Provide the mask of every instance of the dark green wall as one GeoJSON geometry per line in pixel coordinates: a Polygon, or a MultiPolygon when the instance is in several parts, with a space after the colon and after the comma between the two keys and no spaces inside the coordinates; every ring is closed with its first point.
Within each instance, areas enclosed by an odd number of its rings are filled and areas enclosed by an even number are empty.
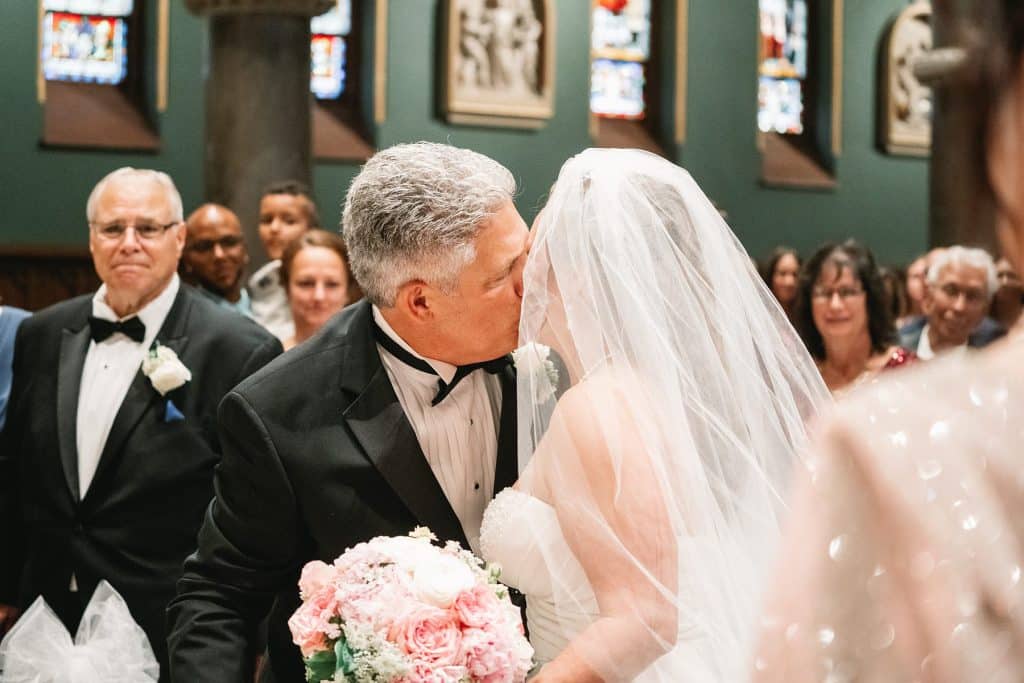
{"type": "MultiPolygon", "coordinates": [[[[883,156],[875,148],[876,65],[880,38],[888,19],[906,3],[902,0],[860,0],[845,3],[843,153],[837,162],[838,188],[824,193],[764,188],[759,182],[760,160],[755,138],[757,13],[755,1],[690,0],[688,125],[686,146],[673,152],[724,210],[749,251],[758,256],[777,243],[788,243],[807,251],[823,240],[857,236],[877,250],[882,261],[904,261],[926,247],[927,162],[883,156]]],[[[1,65],[3,126],[0,130],[0,182],[6,201],[0,224],[2,244],[84,245],[84,203],[91,186],[106,172],[121,165],[154,167],[172,174],[188,208],[201,201],[203,100],[201,74],[206,52],[205,22],[187,13],[181,0],[172,0],[170,99],[167,111],[158,118],[164,146],[159,154],[130,154],[40,149],[41,109],[35,99],[36,3],[31,0],[4,2],[0,32],[7,57],[1,65]]],[[[391,0],[389,16],[388,120],[376,131],[379,146],[422,139],[448,142],[490,154],[511,168],[522,185],[518,208],[530,221],[564,160],[590,144],[587,129],[589,0],[557,0],[557,63],[555,119],[537,132],[447,126],[436,115],[439,0],[391,0]]],[[[358,166],[332,163],[316,165],[315,189],[325,223],[337,225],[345,190],[358,166]]],[[[671,38],[671,9],[661,19],[660,33],[671,38]]],[[[672,82],[669,58],[664,82],[672,82]]]]}

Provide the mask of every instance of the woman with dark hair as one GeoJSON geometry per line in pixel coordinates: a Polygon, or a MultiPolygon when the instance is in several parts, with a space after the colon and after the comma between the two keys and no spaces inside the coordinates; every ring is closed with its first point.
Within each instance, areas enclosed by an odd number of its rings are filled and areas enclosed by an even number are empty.
{"type": "Polygon", "coordinates": [[[851,240],[838,245],[830,243],[820,248],[806,263],[800,277],[796,324],[828,387],[833,393],[875,375],[880,370],[905,364],[914,357],[911,353],[896,345],[897,337],[887,291],[871,252],[856,242],[851,240]]]}
{"type": "MultiPolygon", "coordinates": [[[[1024,509],[1021,429],[1024,424],[1024,364],[1020,363],[1024,335],[1019,328],[975,354],[950,357],[907,372],[894,373],[847,398],[819,428],[811,459],[814,474],[800,482],[774,583],[768,591],[753,679],[758,683],[807,683],[824,680],[969,682],[1024,681],[1024,509]]],[[[975,0],[969,3],[942,3],[953,29],[946,36],[968,48],[968,60],[950,81],[975,124],[941,131],[978,147],[976,157],[946,160],[962,170],[958,181],[973,189],[979,205],[994,203],[1000,218],[995,229],[1004,254],[1018,270],[1024,262],[1024,2],[1019,0],[975,0]]]]}
{"type": "Polygon", "coordinates": [[[889,299],[889,308],[897,329],[901,320],[909,313],[909,300],[906,292],[905,277],[900,268],[881,266],[879,272],[889,299]]]}
{"type": "Polygon", "coordinates": [[[762,277],[791,321],[794,320],[798,294],[798,280],[801,263],[800,257],[797,251],[789,247],[781,246],[772,251],[761,270],[762,277]]]}
{"type": "Polygon", "coordinates": [[[362,293],[351,272],[346,246],[343,239],[337,234],[318,229],[310,229],[285,247],[281,259],[280,276],[285,289],[295,326],[295,334],[283,343],[285,351],[311,337],[336,313],[349,304],[362,298],[362,293]]]}

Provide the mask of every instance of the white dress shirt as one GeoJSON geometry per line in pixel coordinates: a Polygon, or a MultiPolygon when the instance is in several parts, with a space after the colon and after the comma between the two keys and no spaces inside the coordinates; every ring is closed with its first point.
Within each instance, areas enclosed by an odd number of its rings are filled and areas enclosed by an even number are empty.
{"type": "Polygon", "coordinates": [[[449,383],[457,371],[457,366],[421,356],[397,335],[375,305],[373,311],[374,320],[381,330],[402,347],[431,366],[438,375],[429,374],[407,365],[378,344],[382,362],[427,461],[460,522],[472,550],[479,554],[480,527],[485,508],[493,496],[501,406],[501,387],[499,378],[482,370],[469,374],[436,406],[430,405],[438,390],[438,377],[449,383]]]}
{"type": "MultiPolygon", "coordinates": [[[[915,353],[920,360],[929,360],[935,357],[936,353],[932,348],[930,341],[930,325],[926,324],[922,331],[918,346],[915,353]]],[[[964,354],[969,350],[966,342],[964,345],[943,351],[943,355],[954,353],[959,354],[964,354]]]]}
{"type": "MultiPolygon", "coordinates": [[[[120,333],[115,333],[102,342],[90,341],[82,373],[77,413],[77,438],[79,494],[83,499],[91,483],[114,420],[132,382],[139,371],[144,357],[160,330],[180,288],[179,277],[175,274],[165,290],[136,314],[145,327],[145,338],[141,344],[120,333]]],[[[106,285],[102,285],[93,298],[92,313],[95,317],[118,322],[118,317],[106,302],[106,285]]]]}
{"type": "Polygon", "coordinates": [[[248,287],[251,304],[252,317],[262,326],[283,342],[293,337],[295,333],[293,318],[285,289],[280,280],[281,260],[274,260],[265,264],[251,276],[248,287]]]}

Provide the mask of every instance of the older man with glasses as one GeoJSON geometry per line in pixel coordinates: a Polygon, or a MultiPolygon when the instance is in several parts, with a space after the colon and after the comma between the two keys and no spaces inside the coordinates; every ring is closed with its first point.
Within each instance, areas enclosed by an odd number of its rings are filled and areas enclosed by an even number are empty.
{"type": "Polygon", "coordinates": [[[239,382],[282,351],[279,342],[255,323],[222,309],[180,282],[176,269],[187,239],[180,196],[169,176],[156,171],[122,168],[101,179],[88,199],[89,248],[102,285],[95,294],[72,299],[39,312],[21,325],[15,345],[13,379],[6,426],[0,441],[0,632],[14,623],[19,611],[41,595],[73,634],[97,583],[105,579],[124,597],[133,617],[145,631],[161,666],[161,681],[167,680],[164,611],[213,493],[213,471],[221,456],[215,413],[221,398],[239,382]]]}
{"type": "Polygon", "coordinates": [[[992,257],[982,249],[954,246],[945,250],[931,261],[927,274],[923,308],[925,315],[900,330],[901,344],[914,351],[920,359],[927,360],[946,352],[961,352],[969,348],[981,348],[1006,333],[1003,329],[991,321],[984,325],[991,300],[998,286],[997,272],[992,257]]]}
{"type": "Polygon", "coordinates": [[[186,220],[187,236],[180,269],[185,279],[195,285],[199,291],[219,305],[252,318],[251,298],[244,286],[244,273],[249,260],[239,219],[229,208],[208,202],[195,210],[186,220]]]}

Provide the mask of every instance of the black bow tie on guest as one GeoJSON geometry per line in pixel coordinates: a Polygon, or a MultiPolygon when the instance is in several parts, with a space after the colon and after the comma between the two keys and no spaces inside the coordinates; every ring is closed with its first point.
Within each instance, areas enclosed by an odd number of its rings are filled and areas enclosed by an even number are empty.
{"type": "MultiPolygon", "coordinates": [[[[476,370],[481,369],[491,374],[496,374],[512,364],[511,356],[507,355],[493,360],[461,366],[457,366],[457,370],[451,382],[447,383],[442,379],[438,378],[438,391],[431,403],[435,407],[449,394],[461,380],[476,370]]],[[[415,356],[396,342],[375,324],[374,329],[375,338],[385,350],[407,365],[427,374],[437,375],[436,371],[424,360],[415,356]]]]}
{"type": "Polygon", "coordinates": [[[88,320],[91,337],[97,343],[104,341],[116,332],[120,332],[140,344],[145,339],[145,325],[136,315],[121,322],[111,321],[93,316],[89,316],[88,320]]]}

